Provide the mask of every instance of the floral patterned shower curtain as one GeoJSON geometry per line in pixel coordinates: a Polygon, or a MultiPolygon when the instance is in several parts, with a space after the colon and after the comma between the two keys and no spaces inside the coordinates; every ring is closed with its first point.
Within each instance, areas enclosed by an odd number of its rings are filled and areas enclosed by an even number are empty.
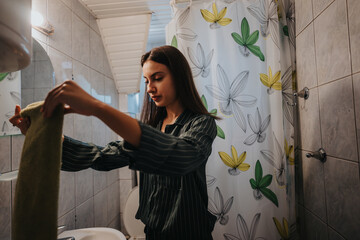
{"type": "Polygon", "coordinates": [[[181,6],[171,2],[175,16],[167,28],[167,43],[177,47],[187,58],[191,67],[198,91],[207,110],[223,119],[216,122],[218,133],[213,146],[213,150],[207,165],[207,173],[209,201],[209,211],[218,217],[213,234],[214,239],[240,240],[261,239],[289,239],[295,231],[295,198],[293,145],[294,140],[293,119],[293,99],[292,95],[295,81],[295,57],[294,0],[217,0],[215,1],[195,1],[181,6]]]}

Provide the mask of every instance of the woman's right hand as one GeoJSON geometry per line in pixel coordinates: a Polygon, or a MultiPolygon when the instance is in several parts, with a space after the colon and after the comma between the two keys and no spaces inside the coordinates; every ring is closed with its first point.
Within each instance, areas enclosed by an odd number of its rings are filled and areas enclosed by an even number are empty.
{"type": "Polygon", "coordinates": [[[29,118],[22,118],[20,115],[21,109],[19,105],[16,105],[15,109],[15,113],[9,120],[12,124],[20,129],[22,134],[26,135],[26,133],[28,129],[29,128],[31,123],[29,118]]]}
{"type": "Polygon", "coordinates": [[[64,113],[75,113],[87,116],[94,115],[97,108],[100,102],[85,91],[75,82],[71,80],[67,80],[56,87],[49,92],[46,98],[43,106],[41,110],[44,117],[50,117],[55,109],[59,104],[64,104],[64,113]]]}

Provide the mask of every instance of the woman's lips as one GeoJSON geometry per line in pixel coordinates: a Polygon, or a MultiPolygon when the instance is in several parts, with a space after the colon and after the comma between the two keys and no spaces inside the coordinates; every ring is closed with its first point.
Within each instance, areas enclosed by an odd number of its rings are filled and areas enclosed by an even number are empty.
{"type": "Polygon", "coordinates": [[[159,96],[152,96],[153,101],[157,102],[158,101],[159,101],[161,97],[159,96]]]}

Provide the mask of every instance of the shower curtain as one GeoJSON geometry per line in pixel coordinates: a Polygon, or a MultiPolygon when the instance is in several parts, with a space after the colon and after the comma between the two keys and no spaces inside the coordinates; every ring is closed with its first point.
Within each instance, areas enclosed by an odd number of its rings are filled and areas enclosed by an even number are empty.
{"type": "Polygon", "coordinates": [[[217,136],[213,145],[213,150],[207,164],[207,177],[209,201],[209,211],[217,217],[213,236],[215,240],[286,239],[294,238],[296,228],[294,170],[293,89],[295,89],[295,37],[294,0],[214,0],[212,1],[195,1],[184,4],[171,3],[174,15],[167,28],[167,44],[177,47],[186,57],[191,67],[197,88],[203,102],[208,111],[222,119],[217,121],[217,136]]]}

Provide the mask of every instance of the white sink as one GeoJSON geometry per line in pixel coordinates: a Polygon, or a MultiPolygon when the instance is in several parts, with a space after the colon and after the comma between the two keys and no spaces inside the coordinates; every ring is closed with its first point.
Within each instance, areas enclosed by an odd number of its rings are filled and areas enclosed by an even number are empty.
{"type": "Polygon", "coordinates": [[[99,228],[87,228],[71,230],[62,232],[57,238],[73,237],[77,240],[126,240],[125,236],[119,231],[111,228],[103,228],[97,227],[99,228]]]}

